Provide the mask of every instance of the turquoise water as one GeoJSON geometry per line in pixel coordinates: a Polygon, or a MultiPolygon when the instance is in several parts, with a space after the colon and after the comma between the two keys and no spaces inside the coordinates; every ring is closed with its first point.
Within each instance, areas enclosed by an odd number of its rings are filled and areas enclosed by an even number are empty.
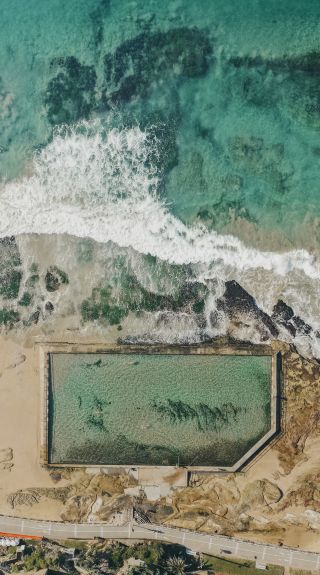
{"type": "MultiPolygon", "coordinates": [[[[0,282],[17,286],[7,288],[13,297],[0,297],[0,324],[28,327],[36,317],[39,324],[67,314],[77,319],[79,328],[119,325],[131,313],[182,313],[187,325],[155,339],[193,341],[228,332],[228,319],[217,313],[217,300],[227,280],[236,280],[253,295],[259,305],[270,315],[277,299],[283,299],[315,329],[320,328],[319,289],[320,203],[319,199],[320,59],[320,3],[316,0],[238,0],[183,0],[67,0],[0,0],[0,237],[15,236],[20,247],[20,267],[14,276],[7,271],[7,255],[0,245],[0,282]],[[43,279],[51,266],[68,273],[68,288],[50,296],[49,314],[45,307],[48,294],[43,279]],[[30,265],[37,266],[38,284],[30,286],[30,265]],[[195,298],[186,295],[191,284],[202,288],[195,298]],[[35,242],[36,235],[51,237],[45,241],[35,242]]],[[[302,337],[297,342],[307,354],[320,355],[318,340],[306,344],[302,337]]],[[[245,322],[240,338],[258,340],[252,333],[245,322]]]]}
{"type": "Polygon", "coordinates": [[[74,354],[52,353],[51,358],[51,379],[49,409],[49,458],[51,463],[87,464],[174,465],[178,462],[185,465],[233,465],[256,442],[270,429],[271,356],[218,356],[107,354],[74,354]]]}
{"type": "Polygon", "coordinates": [[[162,119],[171,131],[177,158],[167,179],[163,193],[173,212],[185,221],[191,222],[200,217],[216,229],[222,229],[234,217],[241,217],[267,229],[280,228],[291,241],[295,242],[293,225],[319,216],[320,205],[318,199],[319,157],[318,132],[320,125],[318,73],[319,55],[315,69],[307,70],[299,65],[299,58],[319,49],[320,6],[317,1],[308,1],[302,5],[299,0],[237,2],[216,0],[209,3],[190,1],[138,2],[109,0],[70,1],[52,0],[15,0],[2,6],[0,45],[1,67],[1,178],[12,178],[24,172],[36,148],[48,142],[55,124],[99,116],[104,118],[109,115],[108,97],[119,88],[118,78],[108,76],[106,58],[115,58],[122,79],[137,74],[141,86],[126,86],[121,95],[110,102],[119,115],[112,123],[137,121],[145,126],[162,119]],[[75,70],[66,70],[64,58],[76,58],[78,66],[84,67],[79,76],[75,70]],[[188,50],[194,60],[186,72],[183,68],[183,56],[188,50]],[[48,96],[53,81],[59,74],[63,87],[55,85],[55,93],[48,96]],[[206,64],[196,60],[206,50],[206,64]],[[54,98],[59,108],[59,113],[52,113],[54,98]],[[250,67],[245,58],[257,59],[250,67]],[[173,46],[169,54],[164,49],[171,42],[173,46]],[[85,67],[89,67],[93,76],[89,79],[85,67]],[[88,105],[78,104],[82,96],[88,105]],[[130,55],[125,60],[120,50],[130,55]],[[234,57],[239,59],[238,65],[233,65],[234,57]],[[163,45],[158,35],[163,33],[163,45]]]}

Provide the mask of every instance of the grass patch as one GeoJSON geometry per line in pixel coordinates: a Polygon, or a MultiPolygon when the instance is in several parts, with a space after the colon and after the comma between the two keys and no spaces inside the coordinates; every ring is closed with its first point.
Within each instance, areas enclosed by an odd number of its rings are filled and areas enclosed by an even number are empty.
{"type": "MultiPolygon", "coordinates": [[[[262,570],[255,567],[255,563],[251,561],[247,561],[240,559],[236,561],[228,559],[224,559],[219,557],[214,557],[209,555],[203,554],[202,556],[205,562],[205,565],[209,567],[214,569],[215,572],[219,572],[223,573],[227,575],[260,575],[264,572],[262,570]]],[[[268,565],[266,572],[270,575],[283,575],[284,571],[283,567],[277,566],[268,565]]]]}
{"type": "Polygon", "coordinates": [[[300,569],[292,569],[292,567],[289,571],[290,575],[312,575],[317,572],[316,571],[312,571],[300,569]]]}

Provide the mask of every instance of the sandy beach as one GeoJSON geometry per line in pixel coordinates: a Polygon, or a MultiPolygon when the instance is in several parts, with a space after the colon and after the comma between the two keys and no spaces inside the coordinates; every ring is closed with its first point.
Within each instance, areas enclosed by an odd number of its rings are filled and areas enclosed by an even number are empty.
{"type": "MultiPolygon", "coordinates": [[[[181,487],[156,503],[159,513],[162,506],[170,504],[174,511],[164,520],[168,524],[206,531],[228,532],[244,538],[269,542],[277,542],[312,550],[320,550],[320,520],[318,491],[314,490],[310,499],[310,486],[313,480],[317,481],[320,465],[320,456],[317,443],[317,429],[306,430],[306,439],[302,450],[292,455],[290,462],[287,457],[294,434],[296,403],[287,407],[286,433],[274,446],[252,462],[245,472],[227,476],[198,475],[193,480],[193,486],[185,488],[181,487]],[[248,528],[239,530],[239,513],[246,516],[248,528]],[[202,512],[204,507],[208,513],[204,519],[202,512]]],[[[39,422],[40,406],[39,361],[38,334],[34,333],[23,342],[18,338],[1,336],[0,377],[1,392],[0,417],[0,513],[30,518],[65,520],[96,520],[107,519],[117,509],[129,504],[124,490],[135,483],[125,475],[108,476],[99,474],[99,470],[91,470],[89,475],[85,470],[69,470],[57,476],[40,466],[39,451],[39,422]],[[108,498],[103,494],[108,490],[108,498]]],[[[312,385],[308,379],[315,377],[314,364],[301,360],[296,353],[290,361],[296,372],[287,369],[287,387],[300,377],[300,384],[312,385]],[[301,378],[303,370],[305,383],[301,378]]],[[[304,429],[300,428],[300,438],[304,429]]]]}

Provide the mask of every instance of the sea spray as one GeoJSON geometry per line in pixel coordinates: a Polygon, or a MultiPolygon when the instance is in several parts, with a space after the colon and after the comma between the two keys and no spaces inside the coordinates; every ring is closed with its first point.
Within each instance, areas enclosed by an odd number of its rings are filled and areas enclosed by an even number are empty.
{"type": "Polygon", "coordinates": [[[231,270],[235,273],[257,268],[262,268],[283,276],[298,269],[312,279],[320,279],[320,268],[314,257],[305,250],[295,250],[282,254],[261,251],[246,246],[234,236],[221,235],[202,226],[188,227],[172,215],[156,195],[158,183],[156,168],[148,163],[150,140],[138,127],[120,130],[114,129],[107,133],[99,130],[95,132],[90,124],[83,124],[78,128],[70,129],[65,137],[58,133],[51,143],[34,157],[33,175],[7,184],[1,194],[1,208],[0,237],[25,233],[48,234],[66,233],[80,237],[89,237],[99,242],[112,241],[122,247],[131,247],[141,253],[150,254],[174,264],[195,263],[213,265],[218,274],[225,273],[229,276],[231,270]]]}
{"type": "MultiPolygon", "coordinates": [[[[279,295],[279,284],[282,291],[288,290],[297,277],[316,291],[320,275],[320,267],[314,256],[304,250],[295,250],[285,253],[265,252],[246,246],[236,237],[219,234],[200,225],[188,227],[171,213],[159,196],[159,176],[157,168],[149,159],[156,156],[159,142],[137,126],[121,129],[109,129],[97,122],[86,122],[72,128],[62,128],[56,132],[51,143],[34,155],[32,175],[6,184],[1,192],[0,237],[24,234],[67,234],[83,238],[90,238],[101,243],[112,242],[122,248],[127,248],[141,254],[149,254],[163,261],[180,266],[190,264],[198,268],[201,282],[217,277],[220,287],[227,279],[235,279],[240,282],[250,280],[253,294],[262,307],[275,303],[279,295]],[[266,297],[264,287],[258,279],[261,273],[267,273],[271,279],[266,297]]],[[[294,289],[295,312],[305,315],[304,306],[299,303],[300,293],[294,289]]],[[[206,306],[206,315],[212,313],[206,306]]],[[[315,325],[319,318],[313,318],[315,325]]]]}

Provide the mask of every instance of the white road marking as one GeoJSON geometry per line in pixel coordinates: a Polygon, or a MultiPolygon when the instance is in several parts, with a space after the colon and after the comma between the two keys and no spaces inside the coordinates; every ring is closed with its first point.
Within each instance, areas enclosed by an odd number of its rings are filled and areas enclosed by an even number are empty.
{"type": "Polygon", "coordinates": [[[208,535],[171,528],[162,527],[162,535],[157,532],[158,526],[151,524],[149,529],[136,527],[133,535],[131,523],[126,526],[112,526],[104,524],[66,524],[59,522],[51,522],[22,519],[0,515],[0,531],[9,533],[34,534],[40,536],[47,533],[59,538],[77,537],[88,538],[93,538],[99,533],[106,538],[123,538],[136,536],[142,539],[153,539],[164,538],[170,541],[182,541],[182,543],[191,544],[196,550],[204,547],[220,549],[229,549],[236,554],[247,559],[260,555],[264,561],[284,566],[289,565],[312,570],[320,568],[320,554],[288,548],[281,548],[271,545],[263,545],[217,535],[208,535]]]}

